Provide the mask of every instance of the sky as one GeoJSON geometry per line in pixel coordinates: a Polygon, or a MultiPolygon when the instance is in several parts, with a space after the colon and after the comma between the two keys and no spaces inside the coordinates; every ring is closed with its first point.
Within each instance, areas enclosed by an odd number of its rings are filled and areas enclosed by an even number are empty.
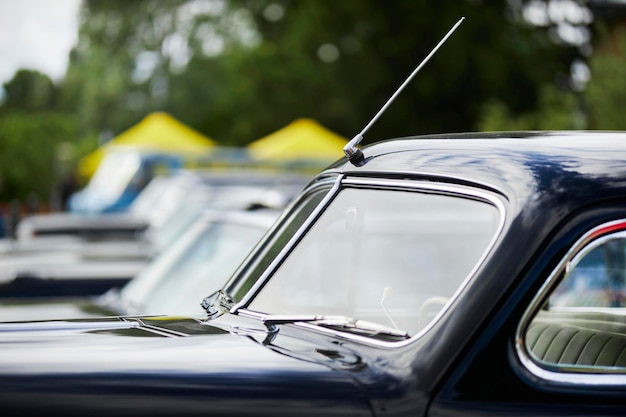
{"type": "Polygon", "coordinates": [[[69,52],[76,42],[78,35],[78,15],[80,0],[0,0],[0,87],[12,78],[17,70],[21,68],[33,69],[48,75],[56,82],[62,79],[67,68],[69,52]]]}

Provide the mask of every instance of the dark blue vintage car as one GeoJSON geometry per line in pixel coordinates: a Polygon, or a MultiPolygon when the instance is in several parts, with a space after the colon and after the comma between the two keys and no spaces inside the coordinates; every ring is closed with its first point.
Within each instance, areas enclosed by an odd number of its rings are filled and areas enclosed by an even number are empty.
{"type": "Polygon", "coordinates": [[[222,289],[212,295],[196,294],[207,314],[199,316],[131,316],[0,324],[0,408],[4,415],[126,416],[135,415],[435,416],[626,415],[626,302],[624,295],[626,268],[626,132],[544,132],[540,133],[480,133],[426,136],[387,141],[363,148],[363,159],[354,165],[344,158],[323,172],[292,203],[222,289]],[[591,297],[585,297],[586,284],[593,283],[591,297]]]}

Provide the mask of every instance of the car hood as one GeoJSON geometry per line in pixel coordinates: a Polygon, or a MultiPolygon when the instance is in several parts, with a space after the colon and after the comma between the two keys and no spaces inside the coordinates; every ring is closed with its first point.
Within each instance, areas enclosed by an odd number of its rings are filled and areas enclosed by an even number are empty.
{"type": "Polygon", "coordinates": [[[145,266],[146,261],[134,260],[106,261],[96,260],[72,262],[72,258],[65,260],[61,257],[52,256],[49,263],[29,263],[22,259],[22,264],[9,264],[0,262],[0,299],[21,298],[44,298],[53,299],[57,297],[81,297],[94,296],[105,292],[112,288],[121,287],[142,270],[145,266]]]}
{"type": "Polygon", "coordinates": [[[96,298],[60,299],[39,299],[18,298],[3,300],[0,303],[0,328],[3,323],[16,322],[52,320],[79,319],[90,318],[115,315],[112,312],[100,306],[96,298]]]}
{"type": "Polygon", "coordinates": [[[91,278],[106,277],[131,278],[141,270],[147,263],[147,259],[117,259],[85,258],[76,253],[61,251],[51,251],[43,253],[30,254],[0,259],[0,281],[10,281],[21,275],[26,275],[49,279],[91,278]]]}
{"type": "Polygon", "coordinates": [[[85,242],[84,239],[74,236],[59,235],[55,236],[48,236],[36,239],[22,240],[11,238],[4,238],[0,239],[0,256],[13,256],[17,253],[29,252],[29,253],[48,250],[52,248],[56,250],[68,248],[72,250],[85,242]]]}
{"type": "Polygon", "coordinates": [[[264,329],[245,325],[237,326],[217,320],[216,323],[204,321],[202,317],[148,316],[115,316],[57,320],[24,321],[0,323],[0,374],[8,372],[19,374],[40,373],[81,373],[121,371],[137,372],[143,370],[150,373],[171,371],[207,374],[220,371],[252,373],[287,365],[291,370],[317,368],[310,363],[285,359],[287,355],[278,355],[263,345],[268,332],[264,329]]]}
{"type": "Polygon", "coordinates": [[[94,215],[62,212],[60,213],[50,213],[34,215],[29,216],[22,220],[23,222],[19,227],[26,236],[26,231],[34,231],[41,234],[52,233],[60,234],[64,232],[86,232],[102,230],[103,231],[129,231],[129,233],[142,230],[150,225],[146,220],[127,213],[112,213],[104,215],[94,215]]]}
{"type": "Polygon", "coordinates": [[[5,239],[0,242],[0,261],[9,265],[21,263],[16,259],[25,259],[20,262],[55,262],[54,258],[59,258],[56,262],[63,262],[68,259],[72,261],[88,260],[92,259],[101,260],[149,259],[156,255],[156,250],[151,243],[143,240],[133,239],[106,240],[100,241],[90,241],[73,236],[45,236],[33,239],[21,240],[11,240],[5,239]]]}
{"type": "Polygon", "coordinates": [[[353,415],[370,415],[369,406],[364,393],[352,378],[322,363],[299,359],[267,347],[263,342],[268,331],[203,321],[198,318],[156,317],[117,317],[35,322],[0,323],[0,403],[4,410],[27,412],[95,413],[101,415],[116,415],[132,409],[137,413],[169,410],[179,415],[204,411],[233,415],[253,413],[283,415],[305,410],[314,415],[328,415],[329,411],[345,411],[353,415]]]}

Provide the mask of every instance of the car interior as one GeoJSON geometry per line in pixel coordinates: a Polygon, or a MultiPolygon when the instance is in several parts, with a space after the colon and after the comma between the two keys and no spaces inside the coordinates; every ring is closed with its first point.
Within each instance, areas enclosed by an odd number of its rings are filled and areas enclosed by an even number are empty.
{"type": "Polygon", "coordinates": [[[590,244],[577,255],[563,274],[562,279],[542,308],[531,321],[525,335],[526,348],[531,353],[531,357],[542,367],[560,372],[623,373],[626,366],[626,238],[620,233],[590,244]]]}

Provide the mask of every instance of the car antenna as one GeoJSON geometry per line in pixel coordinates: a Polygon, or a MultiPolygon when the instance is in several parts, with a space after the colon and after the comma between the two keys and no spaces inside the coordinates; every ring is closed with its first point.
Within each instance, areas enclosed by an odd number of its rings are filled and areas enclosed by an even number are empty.
{"type": "Polygon", "coordinates": [[[461,17],[458,21],[447,33],[406,79],[369,122],[362,130],[362,131],[349,141],[343,149],[345,154],[351,163],[356,166],[361,166],[364,161],[364,156],[362,151],[357,146],[362,140],[366,131],[369,129],[386,110],[392,102],[412,79],[430,59],[439,48],[458,27],[466,17],[461,17]]]}

